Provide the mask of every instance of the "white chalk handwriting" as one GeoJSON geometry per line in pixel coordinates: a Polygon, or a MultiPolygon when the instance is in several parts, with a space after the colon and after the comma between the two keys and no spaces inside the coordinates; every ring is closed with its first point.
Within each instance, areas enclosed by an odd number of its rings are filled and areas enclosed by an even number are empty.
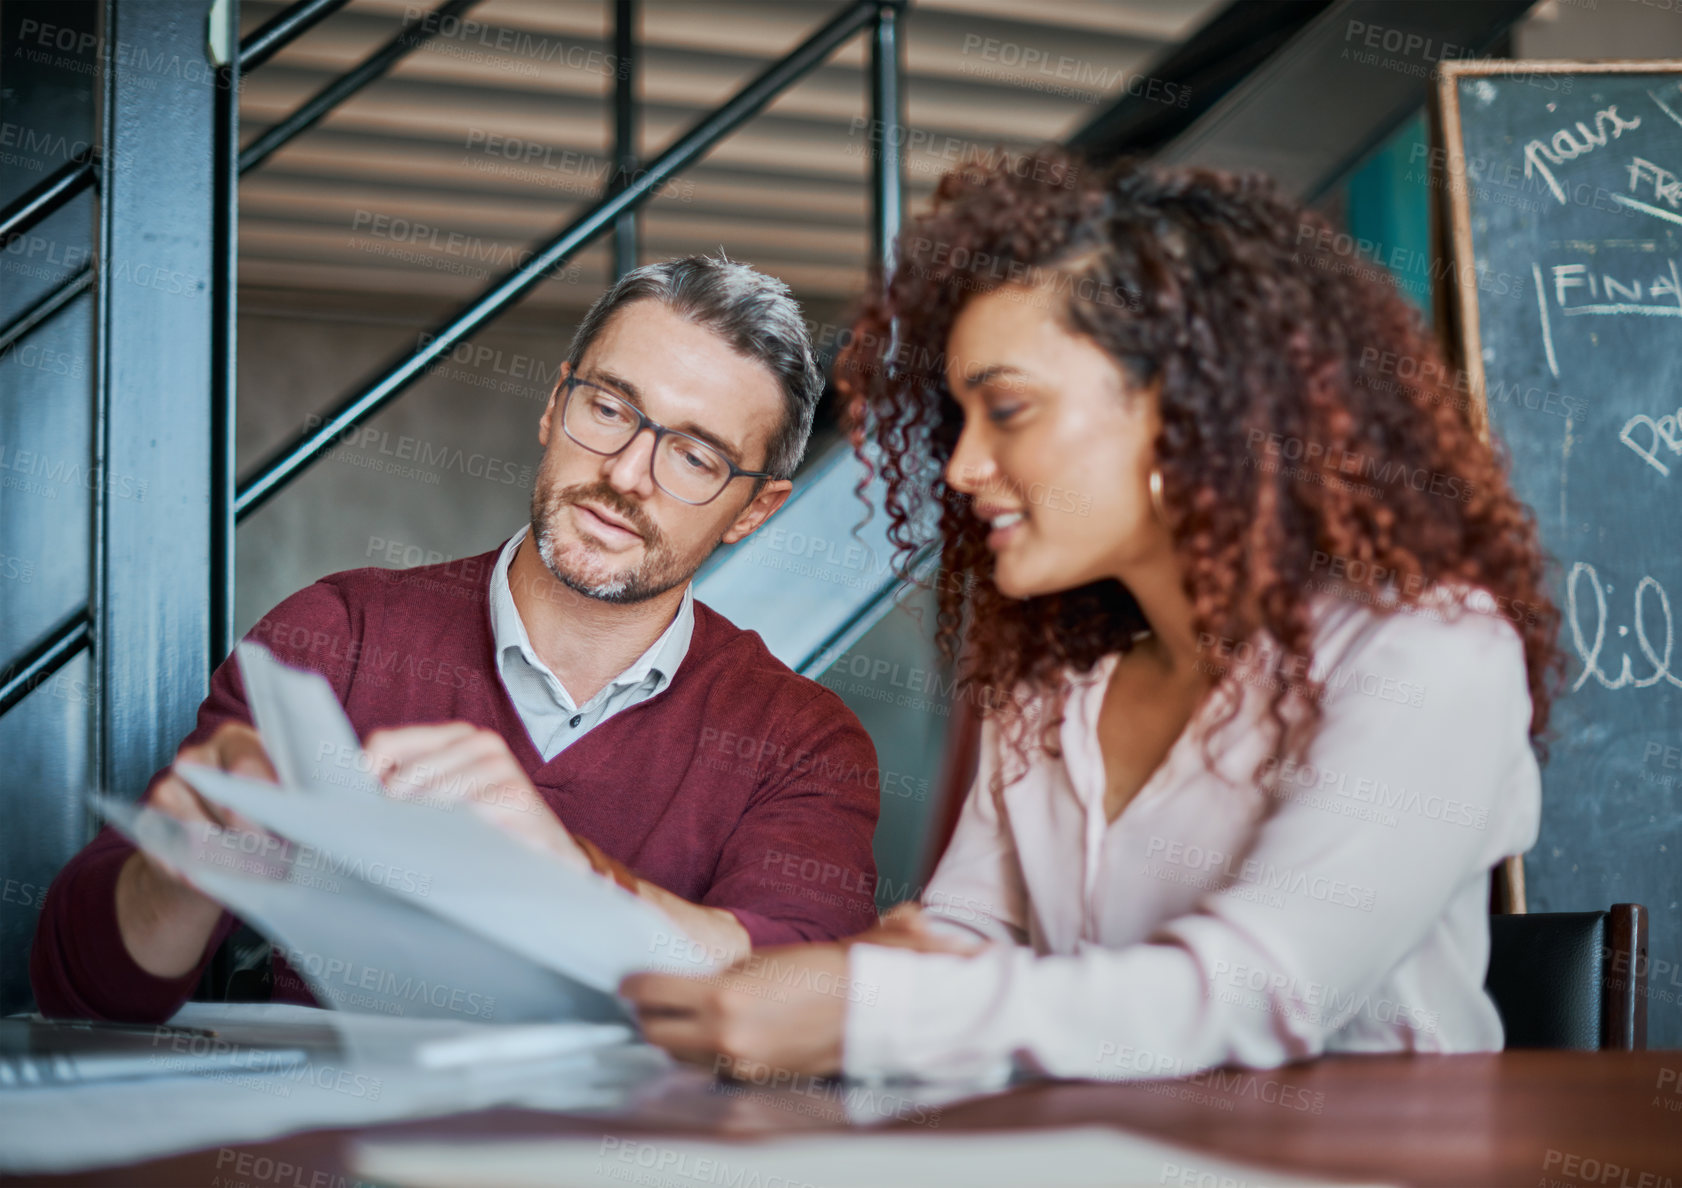
{"type": "Polygon", "coordinates": [[[1591,677],[1607,689],[1650,687],[1664,681],[1682,688],[1682,680],[1669,671],[1675,634],[1668,595],[1661,584],[1649,574],[1636,583],[1633,601],[1633,626],[1618,626],[1617,634],[1626,638],[1633,629],[1637,647],[1653,671],[1640,678],[1633,675],[1631,658],[1627,652],[1622,656],[1620,670],[1616,676],[1609,676],[1602,667],[1600,658],[1607,636],[1607,592],[1592,565],[1579,561],[1574,564],[1567,580],[1566,615],[1577,654],[1584,667],[1571,686],[1572,692],[1581,688],[1591,677]],[[1581,619],[1580,583],[1586,578],[1593,591],[1594,622],[1591,640],[1586,640],[1581,619]],[[1647,607],[1650,602],[1656,605],[1663,627],[1663,649],[1655,648],[1647,632],[1647,607]]]}
{"type": "Polygon", "coordinates": [[[1629,418],[1620,431],[1619,439],[1651,466],[1668,478],[1670,467],[1656,455],[1661,445],[1674,455],[1682,455],[1682,406],[1674,413],[1667,413],[1655,419],[1641,412],[1629,418]],[[1636,442],[1635,436],[1639,428],[1646,428],[1648,436],[1645,446],[1636,442]]]}
{"type": "Polygon", "coordinates": [[[1629,167],[1629,190],[1632,195],[1640,195],[1643,180],[1650,181],[1653,188],[1653,198],[1666,203],[1674,210],[1682,207],[1682,179],[1672,172],[1638,156],[1633,158],[1629,167]]]}
{"type": "Polygon", "coordinates": [[[1524,146],[1525,178],[1540,175],[1562,206],[1568,203],[1568,194],[1548,166],[1558,166],[1603,146],[1611,139],[1620,138],[1623,132],[1641,126],[1640,116],[1629,119],[1619,116],[1614,104],[1595,114],[1592,131],[1582,120],[1575,123],[1575,133],[1569,128],[1560,129],[1547,141],[1533,139],[1524,146]]]}
{"type": "MultiPolygon", "coordinates": [[[[1682,275],[1674,258],[1665,258],[1665,270],[1646,279],[1634,273],[1635,264],[1621,278],[1607,269],[1597,271],[1581,262],[1551,265],[1552,294],[1563,316],[1604,315],[1682,316],[1682,275]],[[1580,301],[1584,295],[1593,300],[1580,301]]],[[[1652,266],[1643,261],[1642,267],[1652,266]]]]}

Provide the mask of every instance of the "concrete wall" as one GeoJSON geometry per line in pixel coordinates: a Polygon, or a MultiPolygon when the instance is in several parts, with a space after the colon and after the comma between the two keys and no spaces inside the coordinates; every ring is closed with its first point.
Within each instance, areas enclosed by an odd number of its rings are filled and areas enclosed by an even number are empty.
{"type": "Polygon", "coordinates": [[[1519,58],[1583,61],[1599,59],[1674,59],[1682,54],[1682,0],[1544,0],[1514,29],[1513,56],[1519,58]]]}
{"type": "MultiPolygon", "coordinates": [[[[571,334],[570,324],[550,330],[531,326],[494,330],[458,352],[467,362],[449,361],[349,436],[241,525],[238,542],[237,625],[241,633],[284,596],[327,573],[367,565],[404,566],[468,555],[493,547],[527,520],[533,472],[541,455],[536,424],[571,334]]],[[[429,322],[337,314],[326,318],[293,313],[246,313],[239,320],[239,453],[242,473],[335,401],[400,352],[414,348],[429,322]]]]}

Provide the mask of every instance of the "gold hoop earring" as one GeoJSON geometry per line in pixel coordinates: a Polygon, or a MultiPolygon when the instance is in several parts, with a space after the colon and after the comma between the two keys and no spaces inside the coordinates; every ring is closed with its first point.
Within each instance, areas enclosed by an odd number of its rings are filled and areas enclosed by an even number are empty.
{"type": "Polygon", "coordinates": [[[1168,518],[1163,492],[1163,482],[1160,469],[1153,466],[1148,478],[1150,499],[1153,509],[1160,520],[1166,522],[1168,518]]]}

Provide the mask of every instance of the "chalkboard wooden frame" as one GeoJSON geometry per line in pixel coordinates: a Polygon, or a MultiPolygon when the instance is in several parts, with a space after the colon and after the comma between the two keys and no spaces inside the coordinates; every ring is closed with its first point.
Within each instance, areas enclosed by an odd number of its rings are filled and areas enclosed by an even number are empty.
{"type": "MultiPolygon", "coordinates": [[[[1455,59],[1439,63],[1432,130],[1442,139],[1446,177],[1441,187],[1433,187],[1432,216],[1437,222],[1437,243],[1452,253],[1454,283],[1439,285],[1439,310],[1445,310],[1452,348],[1459,352],[1453,362],[1463,370],[1481,437],[1488,440],[1489,424],[1471,220],[1469,184],[1460,115],[1459,82],[1468,77],[1528,74],[1682,74],[1682,59],[1571,60],[1567,59],[1455,59]]],[[[1525,876],[1522,856],[1506,858],[1491,882],[1491,910],[1516,914],[1526,913],[1525,876]]]]}

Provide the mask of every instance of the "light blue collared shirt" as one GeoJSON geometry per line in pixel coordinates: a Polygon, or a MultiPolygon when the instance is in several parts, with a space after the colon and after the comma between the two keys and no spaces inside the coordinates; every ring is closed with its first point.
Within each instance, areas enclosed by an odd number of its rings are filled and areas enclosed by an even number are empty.
{"type": "Polygon", "coordinates": [[[504,545],[491,578],[490,611],[497,671],[535,746],[546,762],[612,715],[657,694],[669,684],[690,645],[694,624],[692,583],[685,588],[682,602],[670,625],[638,659],[579,708],[558,678],[536,653],[512,596],[508,574],[513,555],[530,530],[528,523],[504,545]]]}

